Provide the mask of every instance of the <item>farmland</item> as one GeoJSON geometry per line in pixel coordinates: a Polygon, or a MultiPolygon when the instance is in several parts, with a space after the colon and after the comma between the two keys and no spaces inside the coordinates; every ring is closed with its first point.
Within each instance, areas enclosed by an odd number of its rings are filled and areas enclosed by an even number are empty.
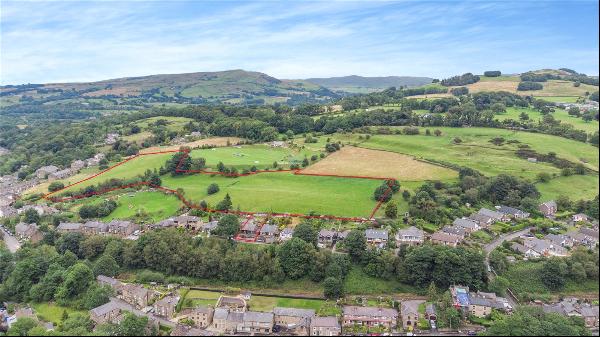
{"type": "Polygon", "coordinates": [[[279,166],[288,168],[291,164],[300,164],[305,157],[309,157],[315,154],[320,154],[320,150],[295,149],[280,147],[271,147],[267,145],[262,145],[245,145],[230,147],[226,147],[207,149],[199,149],[193,150],[190,154],[192,158],[205,158],[207,167],[215,169],[218,163],[222,162],[229,167],[235,167],[239,169],[248,169],[253,166],[255,166],[260,169],[273,168],[273,163],[277,162],[279,166]]]}
{"type": "Polygon", "coordinates": [[[350,176],[391,177],[401,181],[444,180],[456,178],[458,173],[443,167],[415,160],[414,158],[396,153],[384,151],[379,151],[349,146],[347,146],[302,171],[308,173],[332,174],[350,176]]]}
{"type": "Polygon", "coordinates": [[[175,196],[159,192],[143,191],[138,193],[124,194],[120,195],[117,200],[117,208],[110,214],[102,219],[106,221],[114,219],[120,219],[131,218],[135,216],[141,217],[152,222],[157,222],[175,214],[182,204],[175,196]]]}
{"type": "Polygon", "coordinates": [[[228,193],[231,197],[234,209],[259,212],[298,213],[307,214],[311,212],[330,215],[356,217],[368,217],[376,203],[373,197],[373,190],[383,182],[377,180],[295,175],[288,172],[273,172],[235,178],[229,178],[221,176],[213,176],[201,174],[178,177],[164,176],[163,181],[163,186],[173,189],[180,188],[184,190],[186,199],[196,202],[204,200],[210,205],[214,206],[228,193]],[[207,186],[213,182],[219,185],[220,191],[212,195],[207,195],[207,186]]]}
{"type": "MultiPolygon", "coordinates": [[[[599,130],[599,124],[597,120],[593,120],[588,123],[581,118],[569,115],[565,109],[556,108],[552,116],[563,123],[573,125],[575,129],[577,129],[592,133],[599,130]]],[[[520,114],[524,112],[529,116],[530,120],[535,121],[540,121],[544,116],[537,110],[530,108],[508,107],[505,113],[496,115],[494,118],[500,121],[510,119],[515,120],[519,120],[520,114]]]]}

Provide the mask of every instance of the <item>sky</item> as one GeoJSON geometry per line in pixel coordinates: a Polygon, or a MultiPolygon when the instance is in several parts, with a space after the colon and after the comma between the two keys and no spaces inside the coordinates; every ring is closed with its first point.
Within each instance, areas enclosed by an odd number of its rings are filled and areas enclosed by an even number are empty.
{"type": "Polygon", "coordinates": [[[240,69],[263,72],[275,77],[290,79],[352,75],[375,76],[424,76],[443,78],[467,72],[480,73],[486,70],[500,70],[504,73],[514,73],[537,69],[566,67],[591,75],[597,75],[599,66],[598,1],[439,1],[435,2],[415,1],[114,1],[14,1],[0,0],[0,84],[10,84],[89,81],[131,76],[240,69]]]}

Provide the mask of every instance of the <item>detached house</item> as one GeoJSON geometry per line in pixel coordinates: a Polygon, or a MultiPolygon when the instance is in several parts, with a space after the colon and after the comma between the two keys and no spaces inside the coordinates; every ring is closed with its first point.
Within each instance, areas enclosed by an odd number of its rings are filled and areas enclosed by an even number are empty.
{"type": "Polygon", "coordinates": [[[431,240],[433,244],[438,244],[448,246],[455,247],[460,243],[462,242],[464,238],[460,236],[443,232],[442,231],[438,231],[431,235],[431,240]]]}
{"type": "Polygon", "coordinates": [[[318,236],[318,246],[321,248],[328,247],[332,245],[333,245],[334,241],[336,238],[336,232],[331,230],[323,229],[319,231],[318,236]]]}
{"type": "Polygon", "coordinates": [[[557,206],[556,201],[552,200],[543,203],[539,205],[539,210],[544,216],[549,217],[553,217],[557,211],[557,206]]]}
{"type": "Polygon", "coordinates": [[[504,214],[497,211],[490,210],[485,208],[482,208],[476,213],[480,215],[486,216],[492,219],[493,222],[504,221],[506,221],[510,219],[504,214]]]}
{"type": "Polygon", "coordinates": [[[279,239],[281,242],[286,241],[292,239],[294,231],[293,229],[289,228],[285,228],[280,232],[279,239]]]}
{"type": "Polygon", "coordinates": [[[348,326],[350,327],[355,325],[371,327],[379,326],[391,329],[397,327],[398,313],[395,309],[372,307],[348,306],[343,306],[343,316],[342,320],[343,326],[348,326]]]}
{"type": "Polygon", "coordinates": [[[253,238],[257,235],[258,227],[254,219],[247,219],[242,225],[240,229],[240,236],[247,238],[253,238]]]}
{"type": "Polygon", "coordinates": [[[385,246],[387,244],[388,240],[388,230],[368,229],[365,232],[365,234],[366,240],[368,244],[375,245],[381,247],[385,246]]]}
{"type": "Polygon", "coordinates": [[[455,219],[453,223],[453,226],[463,228],[467,233],[471,233],[480,230],[481,228],[479,224],[471,219],[462,218],[460,219],[455,219]]]}
{"type": "Polygon", "coordinates": [[[189,230],[197,231],[200,230],[203,223],[201,219],[202,218],[200,218],[196,216],[185,215],[181,215],[173,218],[172,219],[175,225],[179,228],[183,228],[189,230]]]}
{"type": "Polygon", "coordinates": [[[261,228],[259,232],[259,236],[256,241],[268,243],[273,243],[279,234],[279,230],[277,226],[276,225],[264,224],[261,228]]]}
{"type": "Polygon", "coordinates": [[[413,226],[406,229],[402,229],[397,231],[395,238],[397,244],[404,244],[412,246],[413,245],[419,245],[423,243],[425,236],[423,231],[413,226]]]}
{"type": "Polygon", "coordinates": [[[579,213],[572,216],[572,221],[575,222],[587,222],[588,220],[587,214],[579,213]]]}
{"type": "Polygon", "coordinates": [[[497,208],[499,212],[504,214],[510,218],[515,219],[524,219],[529,217],[530,213],[521,210],[516,208],[505,206],[500,206],[497,208]]]}

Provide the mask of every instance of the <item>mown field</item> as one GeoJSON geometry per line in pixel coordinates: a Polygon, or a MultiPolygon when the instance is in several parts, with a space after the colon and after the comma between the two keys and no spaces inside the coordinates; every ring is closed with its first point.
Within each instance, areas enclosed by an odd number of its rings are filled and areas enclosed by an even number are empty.
{"type": "Polygon", "coordinates": [[[368,217],[376,203],[373,197],[373,190],[383,182],[374,180],[308,176],[297,175],[287,172],[272,172],[236,178],[200,174],[178,177],[164,176],[163,181],[163,186],[174,189],[180,188],[184,190],[186,198],[196,202],[204,199],[213,208],[228,192],[233,202],[233,209],[240,209],[245,211],[291,213],[299,213],[306,214],[312,212],[320,214],[354,217],[368,217]],[[212,183],[217,183],[221,189],[218,193],[208,196],[207,191],[207,186],[212,183]]]}
{"type": "MultiPolygon", "coordinates": [[[[573,125],[577,129],[592,133],[599,130],[599,122],[595,120],[588,122],[585,121],[581,118],[570,116],[566,110],[562,109],[556,108],[554,113],[552,113],[555,119],[560,121],[563,123],[573,125]]],[[[505,113],[496,115],[494,118],[500,121],[510,119],[515,120],[519,120],[520,114],[524,112],[529,116],[530,120],[535,121],[542,120],[543,116],[539,111],[531,108],[508,107],[505,113]]]]}
{"type": "Polygon", "coordinates": [[[218,163],[222,162],[228,167],[235,167],[239,169],[248,169],[254,165],[259,169],[273,169],[273,163],[277,162],[279,166],[288,168],[291,164],[300,164],[305,157],[309,158],[313,155],[322,153],[317,149],[303,149],[295,148],[273,147],[261,143],[256,145],[245,145],[207,149],[199,149],[193,150],[190,154],[192,158],[199,158],[201,157],[206,159],[206,163],[209,168],[216,169],[218,163]]]}
{"type": "Polygon", "coordinates": [[[109,221],[115,219],[123,219],[130,218],[137,215],[145,217],[153,222],[157,222],[175,214],[182,204],[180,200],[175,196],[160,192],[144,191],[128,193],[119,195],[117,202],[118,206],[112,213],[101,219],[104,221],[109,221]]]}

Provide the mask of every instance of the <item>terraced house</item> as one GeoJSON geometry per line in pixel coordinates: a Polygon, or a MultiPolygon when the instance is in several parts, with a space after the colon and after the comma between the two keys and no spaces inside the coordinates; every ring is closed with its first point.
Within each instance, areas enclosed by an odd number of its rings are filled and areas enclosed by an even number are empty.
{"type": "Polygon", "coordinates": [[[346,327],[358,326],[373,327],[383,327],[387,329],[394,329],[397,325],[398,313],[395,309],[387,308],[371,307],[349,306],[343,306],[343,313],[342,324],[346,327]]]}

